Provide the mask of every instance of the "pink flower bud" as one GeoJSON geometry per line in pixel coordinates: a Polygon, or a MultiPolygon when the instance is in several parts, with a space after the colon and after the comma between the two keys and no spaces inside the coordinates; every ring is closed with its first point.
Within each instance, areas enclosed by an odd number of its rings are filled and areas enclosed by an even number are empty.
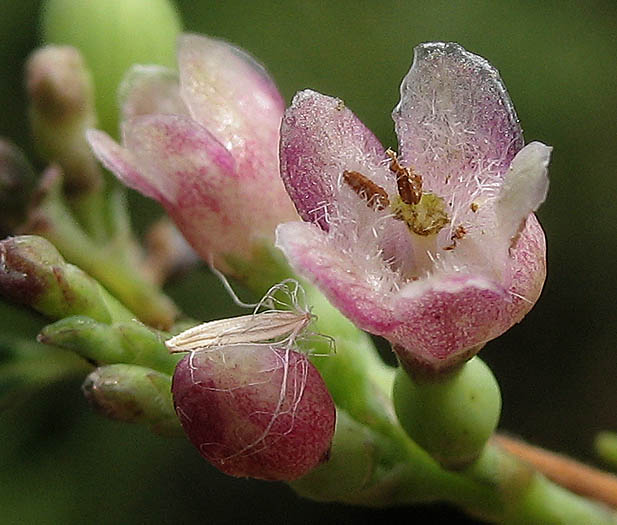
{"type": "Polygon", "coordinates": [[[172,390],[176,412],[187,435],[203,457],[220,470],[232,476],[287,481],[299,478],[327,459],[334,432],[336,415],[335,406],[322,378],[306,356],[286,347],[252,344],[228,346],[190,353],[178,364],[174,376],[172,390]]]}
{"type": "Polygon", "coordinates": [[[123,147],[102,132],[90,131],[88,137],[92,148],[102,163],[127,185],[160,202],[196,251],[224,271],[234,271],[229,265],[238,260],[248,264],[265,242],[271,242],[277,224],[298,217],[279,177],[278,158],[278,132],[285,104],[273,82],[263,68],[242,51],[224,42],[197,35],[185,35],[180,39],[178,56],[179,74],[158,66],[138,66],[130,72],[121,89],[123,117],[122,127],[123,147]]]}

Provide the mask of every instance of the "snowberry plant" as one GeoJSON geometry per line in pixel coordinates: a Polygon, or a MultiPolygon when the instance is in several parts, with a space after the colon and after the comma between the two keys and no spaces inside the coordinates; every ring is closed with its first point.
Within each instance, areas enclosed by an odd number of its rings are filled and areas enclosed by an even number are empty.
{"type": "MultiPolygon", "coordinates": [[[[309,90],[297,92],[288,108],[268,72],[245,51],[214,37],[186,33],[177,38],[177,63],[170,63],[164,43],[176,38],[180,27],[167,3],[127,2],[144,30],[138,38],[157,40],[118,84],[119,139],[99,85],[123,69],[125,57],[95,44],[125,2],[50,1],[46,5],[45,29],[50,44],[34,52],[25,68],[34,143],[48,166],[38,180],[21,150],[4,139],[0,145],[1,191],[28,196],[3,208],[2,227],[8,237],[0,243],[0,293],[8,301],[24,304],[51,320],[37,340],[51,347],[36,384],[78,371],[85,373],[83,392],[94,408],[110,418],[144,424],[160,436],[186,436],[210,464],[229,475],[287,482],[301,495],[315,500],[381,507],[439,500],[451,502],[491,523],[617,523],[617,479],[496,433],[501,406],[499,385],[488,367],[476,355],[484,345],[523,319],[538,299],[546,276],[546,238],[534,213],[546,198],[551,148],[537,141],[526,144],[510,97],[496,69],[488,61],[453,42],[419,43],[393,115],[399,145],[386,148],[341,100],[309,90]],[[231,295],[249,310],[245,316],[201,322],[187,318],[161,288],[167,276],[199,258],[221,277],[231,295]],[[159,202],[169,215],[153,228],[145,247],[132,234],[123,184],[159,202]],[[97,32],[77,33],[68,21],[102,5],[106,8],[97,32]],[[387,339],[400,366],[383,364],[368,333],[387,339]],[[255,304],[242,304],[231,288],[239,281],[254,294],[255,304]],[[84,360],[70,359],[61,349],[72,351],[84,360]],[[121,182],[104,178],[103,166],[121,182]]],[[[11,383],[23,389],[34,386],[33,376],[11,383]]]]}

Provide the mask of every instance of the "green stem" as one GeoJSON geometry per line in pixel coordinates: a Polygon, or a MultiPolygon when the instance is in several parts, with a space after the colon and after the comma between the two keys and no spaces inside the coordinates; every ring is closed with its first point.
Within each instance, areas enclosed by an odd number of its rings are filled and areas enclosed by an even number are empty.
{"type": "Polygon", "coordinates": [[[113,243],[105,244],[96,242],[86,234],[72,217],[61,197],[61,181],[59,175],[48,172],[45,191],[30,221],[29,230],[50,240],[68,261],[80,267],[98,280],[145,323],[158,328],[169,328],[178,312],[172,301],[154,284],[141,275],[140,270],[134,263],[131,253],[126,253],[125,247],[113,243]]]}
{"type": "Polygon", "coordinates": [[[82,227],[93,240],[98,243],[102,243],[107,240],[108,234],[106,227],[104,209],[105,211],[105,195],[103,191],[97,188],[72,196],[69,200],[71,208],[82,227]]]}

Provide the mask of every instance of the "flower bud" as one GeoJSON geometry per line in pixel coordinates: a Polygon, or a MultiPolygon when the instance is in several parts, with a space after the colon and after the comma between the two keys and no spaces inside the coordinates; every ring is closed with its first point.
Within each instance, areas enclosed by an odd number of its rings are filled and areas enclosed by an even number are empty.
{"type": "Polygon", "coordinates": [[[613,432],[604,431],[597,434],[594,441],[594,447],[598,456],[607,463],[617,468],[617,433],[613,432]]]}
{"type": "Polygon", "coordinates": [[[24,304],[51,318],[61,318],[78,314],[85,315],[101,322],[110,322],[114,320],[129,320],[135,317],[103,289],[100,284],[77,267],[67,263],[53,245],[43,238],[36,236],[19,236],[6,239],[0,242],[0,295],[18,303],[24,304]]]}
{"type": "Polygon", "coordinates": [[[476,459],[497,426],[501,407],[501,398],[498,385],[490,369],[478,358],[474,357],[461,368],[447,376],[427,381],[413,381],[401,367],[397,370],[393,391],[394,406],[400,423],[409,436],[445,467],[453,469],[463,468],[476,459]]]}
{"type": "Polygon", "coordinates": [[[305,355],[285,347],[252,344],[220,347],[207,351],[200,351],[189,354],[179,363],[174,376],[172,389],[176,411],[187,436],[203,457],[220,470],[232,476],[287,481],[299,478],[327,459],[335,427],[336,412],[334,404],[322,378],[305,355]]]}
{"type": "Polygon", "coordinates": [[[92,69],[96,91],[96,108],[103,128],[115,135],[117,128],[117,113],[116,90],[125,71],[134,63],[157,63],[172,66],[173,62],[175,40],[181,26],[177,13],[172,4],[167,0],[49,0],[44,4],[42,22],[43,37],[47,43],[72,45],[79,49],[83,54],[88,65],[92,69]]]}
{"type": "Polygon", "coordinates": [[[47,46],[35,51],[30,57],[26,66],[26,79],[27,89],[30,100],[30,120],[35,143],[41,156],[48,162],[57,162],[63,167],[67,188],[74,193],[99,187],[102,175],[85,139],[85,130],[96,124],[92,79],[78,50],[68,46],[47,46]]]}
{"type": "Polygon", "coordinates": [[[4,237],[15,229],[25,218],[26,207],[35,185],[36,176],[32,167],[20,149],[9,141],[0,138],[0,236],[4,237]]]}
{"type": "Polygon", "coordinates": [[[279,177],[278,154],[279,129],[285,103],[272,80],[261,65],[243,51],[225,42],[202,36],[188,34],[179,39],[178,74],[161,67],[137,66],[129,72],[120,91],[123,114],[121,145],[114,141],[108,135],[97,130],[90,130],[87,136],[95,156],[126,185],[161,203],[189,243],[202,258],[223,272],[246,281],[253,275],[267,272],[273,261],[268,252],[273,240],[275,227],[280,223],[298,217],[279,177]]]}
{"type": "Polygon", "coordinates": [[[170,355],[165,346],[160,333],[153,330],[136,320],[109,324],[102,323],[85,316],[72,316],[60,320],[43,328],[37,338],[39,342],[67,349],[77,353],[92,362],[100,364],[113,364],[117,363],[132,364],[150,368],[171,376],[179,358],[175,355],[170,355]]]}
{"type": "Polygon", "coordinates": [[[88,375],[82,387],[84,394],[93,407],[102,414],[112,419],[128,422],[147,424],[154,433],[168,436],[181,434],[181,429],[174,411],[170,393],[171,377],[147,368],[133,365],[121,364],[115,364],[98,368],[88,375]]]}

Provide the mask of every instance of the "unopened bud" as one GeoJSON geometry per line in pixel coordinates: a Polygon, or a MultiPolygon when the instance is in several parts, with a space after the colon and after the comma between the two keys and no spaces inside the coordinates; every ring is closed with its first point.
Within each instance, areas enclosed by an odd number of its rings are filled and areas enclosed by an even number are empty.
{"type": "Polygon", "coordinates": [[[36,51],[30,56],[26,68],[26,81],[30,102],[30,118],[33,136],[40,155],[47,161],[59,163],[63,168],[69,190],[76,191],[98,187],[101,177],[101,172],[92,155],[85,139],[85,131],[96,124],[93,88],[91,77],[78,50],[68,46],[47,46],[36,51]]]}
{"type": "Polygon", "coordinates": [[[60,122],[66,119],[70,119],[76,116],[87,117],[94,121],[93,98],[93,86],[90,74],[87,70],[81,55],[77,49],[69,46],[46,46],[35,51],[30,57],[26,66],[26,86],[34,110],[50,121],[60,122]]]}
{"type": "Polygon", "coordinates": [[[174,376],[172,389],[176,411],[183,427],[190,440],[204,458],[220,470],[232,476],[288,481],[299,478],[327,459],[335,427],[336,413],[333,401],[321,376],[305,355],[285,347],[254,344],[221,347],[189,354],[179,363],[174,376]]]}
{"type": "Polygon", "coordinates": [[[176,39],[181,27],[178,15],[172,3],[167,0],[48,0],[43,4],[42,29],[46,43],[72,45],[80,50],[93,74],[96,91],[96,108],[103,128],[114,135],[117,131],[117,117],[118,111],[116,94],[118,86],[126,70],[135,63],[154,63],[172,66],[176,39]]]}
{"type": "Polygon", "coordinates": [[[101,322],[110,322],[114,320],[131,320],[134,315],[126,309],[94,280],[77,267],[66,262],[53,245],[41,237],[35,236],[19,236],[6,239],[0,242],[0,295],[18,303],[24,304],[51,318],[61,318],[73,315],[85,315],[101,322]]]}
{"type": "Polygon", "coordinates": [[[412,380],[401,367],[397,370],[393,391],[393,399],[396,412],[401,425],[410,437],[446,468],[455,469],[463,468],[475,460],[483,450],[485,444],[496,428],[501,410],[501,399],[499,387],[490,369],[479,358],[474,357],[462,367],[449,375],[428,381],[412,380]]]}
{"type": "Polygon", "coordinates": [[[165,346],[161,334],[148,327],[136,320],[109,324],[102,323],[85,316],[72,316],[60,320],[43,328],[37,338],[39,342],[67,349],[73,351],[87,359],[98,364],[114,364],[118,363],[131,364],[147,367],[171,376],[178,361],[177,355],[170,355],[165,346]]]}
{"type": "Polygon", "coordinates": [[[27,205],[35,185],[36,177],[34,170],[20,149],[9,141],[0,138],[0,234],[2,238],[10,233],[25,220],[27,205]]]}
{"type": "Polygon", "coordinates": [[[147,424],[154,433],[165,435],[181,435],[182,431],[174,411],[171,396],[171,377],[147,368],[133,365],[121,364],[115,364],[98,368],[88,375],[82,387],[83,392],[90,403],[97,411],[112,419],[128,422],[147,424]]]}

